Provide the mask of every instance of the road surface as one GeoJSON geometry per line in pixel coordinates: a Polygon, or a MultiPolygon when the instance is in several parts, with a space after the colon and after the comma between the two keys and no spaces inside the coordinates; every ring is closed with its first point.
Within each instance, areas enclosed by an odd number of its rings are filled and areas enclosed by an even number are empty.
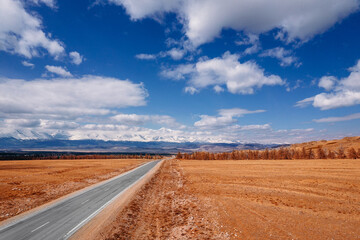
{"type": "Polygon", "coordinates": [[[0,240],[38,240],[47,239],[51,240],[62,239],[67,239],[97,214],[124,191],[140,179],[157,164],[161,160],[157,160],[143,165],[114,179],[98,186],[90,189],[80,194],[54,204],[38,212],[6,226],[0,227],[0,240]]]}

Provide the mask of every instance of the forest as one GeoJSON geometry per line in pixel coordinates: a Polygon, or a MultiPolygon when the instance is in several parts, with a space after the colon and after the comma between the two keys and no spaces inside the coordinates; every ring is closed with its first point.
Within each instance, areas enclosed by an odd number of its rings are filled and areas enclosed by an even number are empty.
{"type": "Polygon", "coordinates": [[[307,149],[303,147],[304,148],[280,148],[276,149],[254,150],[235,150],[231,152],[213,153],[209,152],[205,152],[183,153],[179,152],[176,156],[177,159],[196,160],[271,160],[312,159],[360,159],[360,148],[356,151],[353,147],[345,150],[342,146],[335,151],[322,148],[313,149],[311,148],[307,149]]]}

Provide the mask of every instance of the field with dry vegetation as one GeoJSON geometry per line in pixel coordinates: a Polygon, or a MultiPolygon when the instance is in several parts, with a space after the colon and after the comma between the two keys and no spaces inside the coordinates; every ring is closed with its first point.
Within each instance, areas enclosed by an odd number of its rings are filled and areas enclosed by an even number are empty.
{"type": "Polygon", "coordinates": [[[4,220],[36,207],[65,195],[93,184],[110,178],[127,171],[149,160],[145,159],[83,159],[81,160],[35,160],[13,161],[0,161],[0,221],[4,220]]]}
{"type": "Polygon", "coordinates": [[[306,150],[311,149],[316,151],[317,149],[321,148],[325,150],[337,151],[338,149],[343,148],[345,152],[352,148],[356,149],[356,150],[360,148],[360,136],[355,136],[357,137],[346,137],[342,139],[329,140],[329,141],[325,140],[308,142],[295,144],[291,145],[292,148],[299,148],[297,149],[305,148],[306,150]]]}
{"type": "Polygon", "coordinates": [[[241,161],[225,160],[216,161],[176,160],[167,161],[155,177],[141,191],[128,207],[119,214],[116,222],[109,224],[109,228],[104,230],[103,237],[110,240],[117,239],[360,239],[360,161],[344,159],[338,160],[316,160],[245,160],[241,161]]]}

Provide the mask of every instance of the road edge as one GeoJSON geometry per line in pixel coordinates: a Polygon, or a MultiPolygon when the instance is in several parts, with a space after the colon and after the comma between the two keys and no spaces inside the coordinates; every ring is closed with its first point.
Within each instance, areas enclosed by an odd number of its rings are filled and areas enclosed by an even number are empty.
{"type": "Polygon", "coordinates": [[[102,239],[101,233],[103,229],[105,229],[107,225],[115,220],[117,216],[130,202],[146,183],[150,181],[160,168],[165,160],[163,159],[158,163],[147,173],[126,189],[119,194],[115,200],[108,205],[86,223],[80,227],[73,234],[69,236],[71,240],[92,239],[102,239]]]}

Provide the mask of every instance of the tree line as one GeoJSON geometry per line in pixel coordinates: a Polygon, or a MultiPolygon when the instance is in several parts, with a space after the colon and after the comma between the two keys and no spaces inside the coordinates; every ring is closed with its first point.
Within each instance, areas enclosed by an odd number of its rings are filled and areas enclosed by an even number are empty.
{"type": "Polygon", "coordinates": [[[42,154],[39,153],[35,154],[0,154],[0,160],[52,160],[61,159],[65,160],[69,159],[160,159],[164,157],[160,155],[150,154],[75,154],[53,153],[46,153],[42,154]]]}
{"type": "Polygon", "coordinates": [[[304,147],[300,149],[288,148],[269,149],[261,150],[235,150],[231,152],[213,153],[209,152],[205,152],[183,153],[179,152],[176,156],[177,159],[196,160],[266,160],[305,159],[360,159],[360,148],[356,151],[353,147],[346,150],[346,151],[341,147],[334,151],[326,149],[321,148],[313,149],[305,149],[304,147]]]}
{"type": "Polygon", "coordinates": [[[163,158],[159,155],[141,154],[127,154],[107,155],[96,154],[82,155],[73,155],[69,154],[71,155],[63,155],[58,158],[61,159],[158,159],[163,158]]]}

